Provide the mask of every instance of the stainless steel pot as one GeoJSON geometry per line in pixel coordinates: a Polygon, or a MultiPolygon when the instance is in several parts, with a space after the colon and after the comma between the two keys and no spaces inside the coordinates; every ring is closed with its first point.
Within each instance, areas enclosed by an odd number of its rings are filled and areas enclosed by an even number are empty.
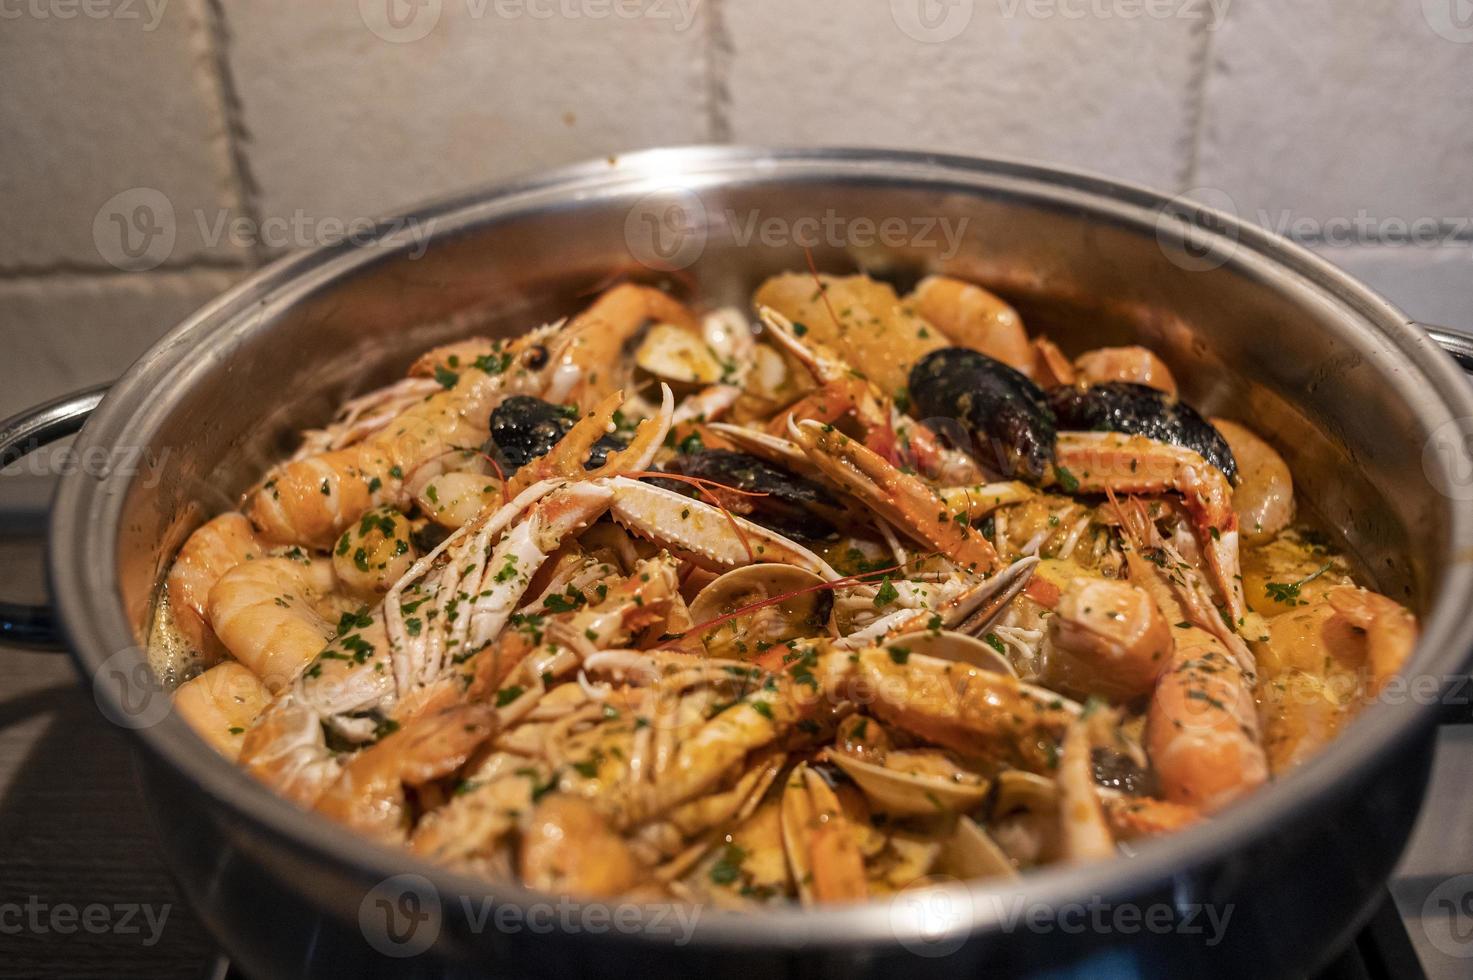
{"type": "MultiPolygon", "coordinates": [[[[379,241],[320,249],[273,264],[200,311],[158,343],[109,392],[80,435],[77,456],[107,461],[64,477],[54,503],[49,549],[55,610],[76,660],[108,716],[137,730],[145,793],[184,894],[238,964],[259,975],[403,973],[807,975],[1008,974],[1054,969],[1166,975],[1300,974],[1358,927],[1402,848],[1425,787],[1430,729],[1473,644],[1473,525],[1466,426],[1473,417],[1473,389],[1430,337],[1374,293],[1313,255],[1229,216],[1087,175],[1023,164],[881,151],[693,148],[652,151],[574,167],[439,203],[383,226],[379,241]],[[578,308],[611,276],[666,277],[714,300],[742,303],[767,273],[803,267],[806,243],[826,270],[866,269],[901,278],[937,268],[990,284],[1019,306],[1028,324],[1076,348],[1140,337],[1167,358],[1193,404],[1249,419],[1286,452],[1302,496],[1339,533],[1377,584],[1421,613],[1425,635],[1410,671],[1425,687],[1373,706],[1328,750],[1288,778],[1197,829],[1145,845],[1130,859],[1033,873],[1016,884],[946,882],[893,902],[737,917],[704,912],[692,928],[648,914],[599,927],[598,907],[551,904],[518,886],[466,879],[360,840],[279,800],[208,750],[174,715],[141,650],[153,595],[172,553],[204,515],[230,506],[301,426],[322,421],[341,398],[392,377],[424,345],[474,329],[509,333],[578,308]]],[[[64,431],[86,406],[61,402],[29,434],[64,431]]]]}

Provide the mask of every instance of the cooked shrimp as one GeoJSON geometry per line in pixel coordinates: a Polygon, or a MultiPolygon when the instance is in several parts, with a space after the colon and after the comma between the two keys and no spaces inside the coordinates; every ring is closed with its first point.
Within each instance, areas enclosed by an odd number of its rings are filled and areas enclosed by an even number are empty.
{"type": "Polygon", "coordinates": [[[1147,348],[1138,346],[1096,348],[1077,357],[1074,362],[1078,380],[1088,384],[1094,384],[1109,381],[1122,381],[1145,385],[1174,396],[1177,392],[1176,383],[1168,367],[1156,354],[1147,348]]]}
{"type": "Polygon", "coordinates": [[[873,508],[892,525],[968,569],[985,573],[997,568],[998,558],[990,543],[968,525],[951,519],[941,498],[921,480],[899,470],[865,447],[834,429],[811,420],[789,424],[789,434],[823,473],[873,508]]]}
{"type": "Polygon", "coordinates": [[[389,734],[354,757],[314,804],[317,811],[380,841],[400,843],[406,839],[411,824],[407,810],[406,787],[414,788],[450,775],[466,763],[471,754],[496,732],[496,710],[485,704],[466,704],[417,718],[413,723],[389,734]]]}
{"type": "Polygon", "coordinates": [[[1115,838],[1127,840],[1171,833],[1186,828],[1202,819],[1202,812],[1196,807],[1142,796],[1110,795],[1103,798],[1105,811],[1115,838]]]}
{"type": "Polygon", "coordinates": [[[1075,368],[1057,345],[1045,337],[1037,337],[1032,342],[1033,357],[1031,370],[1025,370],[1041,388],[1046,388],[1073,384],[1077,381],[1075,368]]]}
{"type": "Polygon", "coordinates": [[[1366,663],[1370,676],[1368,687],[1372,696],[1378,694],[1387,682],[1401,670],[1410,658],[1417,641],[1418,631],[1416,620],[1404,607],[1383,595],[1353,586],[1343,586],[1329,591],[1327,598],[1331,606],[1365,634],[1366,663]]]}
{"type": "Polygon", "coordinates": [[[323,597],[332,591],[335,582],[328,561],[299,561],[287,558],[265,558],[241,563],[222,576],[209,592],[208,620],[230,654],[251,670],[273,694],[283,689],[320,651],[334,632],[334,627],[323,614],[323,597]]]}
{"type": "Polygon", "coordinates": [[[1194,626],[1176,627],[1175,652],[1152,697],[1147,724],[1147,749],[1167,800],[1214,812],[1267,781],[1268,767],[1259,734],[1259,725],[1251,680],[1217,637],[1194,626]]]}
{"type": "Polygon", "coordinates": [[[522,837],[518,870],[522,880],[532,887],[551,893],[564,894],[590,899],[619,895],[632,889],[644,873],[626,841],[617,833],[592,803],[572,795],[554,794],[542,799],[527,817],[522,837]]]}
{"type": "Polygon", "coordinates": [[[1417,627],[1413,615],[1391,599],[1353,586],[1337,585],[1312,599],[1294,600],[1301,603],[1269,621],[1267,636],[1254,647],[1261,670],[1259,693],[1270,765],[1275,773],[1285,771],[1328,743],[1346,723],[1354,706],[1376,695],[1404,665],[1416,643],[1417,627]]]}
{"type": "Polygon", "coordinates": [[[649,324],[668,323],[699,334],[701,327],[699,320],[683,305],[667,294],[647,286],[624,284],[608,290],[590,307],[571,321],[563,332],[548,345],[553,370],[546,398],[555,402],[573,402],[584,415],[625,384],[627,371],[625,347],[649,324]]]}
{"type": "Polygon", "coordinates": [[[222,576],[236,565],[261,555],[263,548],[248,520],[241,513],[229,512],[215,517],[194,531],[176,556],[167,576],[165,586],[176,625],[192,647],[209,662],[218,661],[225,652],[207,619],[207,607],[210,591],[222,576]]]}
{"type": "Polygon", "coordinates": [[[338,450],[290,462],[273,470],[246,503],[247,514],[268,540],[328,549],[340,533],[370,508],[393,499],[407,474],[423,463],[463,446],[481,444],[487,437],[490,408],[506,386],[505,374],[489,375],[476,369],[463,372],[452,388],[440,391],[403,412],[384,428],[362,442],[338,450]]]}
{"type": "Polygon", "coordinates": [[[173,694],[173,706],[200,736],[220,753],[233,761],[239,756],[246,730],[269,701],[269,693],[252,671],[237,663],[224,661],[181,685],[173,694]]]}
{"type": "Polygon", "coordinates": [[[1233,505],[1246,541],[1255,542],[1268,540],[1289,525],[1294,516],[1293,482],[1289,468],[1280,455],[1266,442],[1246,427],[1226,419],[1214,418],[1210,421],[1227,442],[1237,463],[1240,478],[1233,494],[1233,505]]]}
{"type": "Polygon", "coordinates": [[[972,348],[1026,373],[1031,371],[1035,359],[1019,314],[998,296],[978,286],[945,276],[933,275],[922,280],[908,299],[920,316],[939,330],[953,344],[972,348]]]}
{"type": "Polygon", "coordinates": [[[1149,593],[1127,582],[1075,577],[1064,590],[1049,624],[1042,679],[1046,685],[1079,695],[1098,695],[1114,701],[1126,701],[1152,691],[1172,652],[1172,630],[1149,593]]]}

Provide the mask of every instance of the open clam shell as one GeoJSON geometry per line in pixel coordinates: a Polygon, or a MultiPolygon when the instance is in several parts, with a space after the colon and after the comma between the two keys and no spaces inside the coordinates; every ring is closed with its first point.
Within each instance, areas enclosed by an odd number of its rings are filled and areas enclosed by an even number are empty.
{"type": "Polygon", "coordinates": [[[710,654],[717,657],[752,657],[769,647],[795,639],[829,635],[829,621],[834,599],[820,576],[795,566],[769,563],[746,566],[723,574],[701,589],[690,604],[690,616],[697,625],[715,623],[701,629],[700,636],[710,654]]]}
{"type": "Polygon", "coordinates": [[[1014,864],[986,830],[974,821],[964,815],[959,818],[953,834],[944,844],[937,866],[950,874],[962,879],[996,877],[1018,878],[1019,873],[1014,864]]]}
{"type": "Polygon", "coordinates": [[[1017,673],[1008,658],[980,639],[960,632],[923,630],[902,634],[887,640],[884,645],[887,649],[897,648],[943,660],[964,663],[986,671],[1005,674],[1016,677],[1017,673]]]}
{"type": "Polygon", "coordinates": [[[724,367],[701,337],[674,324],[659,323],[650,328],[635,354],[635,363],[639,368],[660,379],[680,384],[697,385],[710,385],[722,380],[724,367]]]}
{"type": "Polygon", "coordinates": [[[1056,812],[1059,805],[1059,789],[1055,780],[1022,770],[1013,769],[1000,772],[995,779],[996,792],[993,797],[991,812],[994,818],[1020,812],[1056,812]]]}
{"type": "Polygon", "coordinates": [[[857,784],[876,810],[903,816],[934,816],[940,814],[965,812],[981,804],[989,793],[990,783],[985,777],[961,768],[942,753],[926,750],[913,751],[894,751],[887,753],[883,764],[836,752],[831,754],[830,760],[857,784]]]}
{"type": "Polygon", "coordinates": [[[946,617],[948,626],[955,631],[972,635],[979,635],[985,632],[1028,585],[1040,562],[1038,556],[1029,556],[1018,560],[995,574],[959,600],[946,617]]]}

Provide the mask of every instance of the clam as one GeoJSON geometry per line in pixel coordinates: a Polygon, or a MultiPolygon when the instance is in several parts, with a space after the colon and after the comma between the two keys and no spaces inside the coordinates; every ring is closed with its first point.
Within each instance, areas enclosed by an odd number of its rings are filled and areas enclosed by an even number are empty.
{"type": "Polygon", "coordinates": [[[854,830],[857,822],[852,820],[842,798],[815,768],[806,764],[800,764],[790,772],[781,797],[781,834],[791,879],[797,884],[800,901],[805,905],[830,901],[852,901],[866,898],[867,890],[864,857],[854,830]]]}
{"type": "Polygon", "coordinates": [[[907,651],[949,661],[964,663],[982,670],[1016,677],[1017,673],[1007,658],[983,641],[960,632],[923,630],[898,635],[885,643],[886,648],[901,648],[907,651]]]}
{"type": "Polygon", "coordinates": [[[724,373],[723,365],[700,337],[674,324],[657,323],[648,330],[635,355],[635,362],[638,367],[651,375],[670,382],[704,386],[714,384],[722,380],[724,373]]]}
{"type": "Polygon", "coordinates": [[[1022,811],[1051,813],[1058,811],[1059,791],[1055,780],[1022,770],[1010,769],[999,773],[995,779],[996,790],[991,811],[995,818],[1022,811]]]}
{"type": "Polygon", "coordinates": [[[1041,560],[1036,556],[1029,556],[1018,560],[989,578],[959,600],[948,617],[950,628],[962,633],[976,635],[983,633],[992,625],[1015,598],[1027,587],[1041,560]]]}
{"type": "Polygon", "coordinates": [[[950,874],[962,879],[994,877],[1018,878],[1018,872],[1013,863],[985,829],[964,815],[959,818],[953,834],[944,843],[938,866],[950,874]]]}
{"type": "Polygon", "coordinates": [[[965,812],[978,806],[987,797],[990,784],[985,777],[962,768],[941,752],[930,750],[904,750],[885,753],[883,764],[836,752],[830,755],[831,761],[855,782],[877,810],[900,816],[934,816],[941,814],[965,812]]]}
{"type": "Polygon", "coordinates": [[[791,565],[768,563],[747,566],[724,573],[704,587],[695,597],[690,606],[691,619],[698,625],[716,623],[702,632],[701,637],[712,657],[753,656],[768,648],[791,640],[828,635],[828,622],[833,603],[832,591],[821,587],[825,581],[816,574],[791,565]]]}

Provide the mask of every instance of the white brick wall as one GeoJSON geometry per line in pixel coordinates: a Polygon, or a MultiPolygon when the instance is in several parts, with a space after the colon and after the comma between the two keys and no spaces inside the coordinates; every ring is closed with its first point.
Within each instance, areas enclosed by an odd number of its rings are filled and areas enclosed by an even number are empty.
{"type": "Polygon", "coordinates": [[[68,387],[114,375],[188,310],[275,254],[316,241],[323,220],[374,216],[458,188],[564,162],[653,145],[707,141],[892,145],[1051,160],[1177,191],[1208,188],[1247,217],[1299,238],[1379,286],[1413,315],[1473,328],[1473,29],[1456,20],[1457,0],[860,0],[88,0],[32,0],[0,6],[0,340],[18,354],[0,364],[0,414],[68,387]],[[230,230],[271,218],[295,219],[299,230],[267,239],[230,230]]]}

